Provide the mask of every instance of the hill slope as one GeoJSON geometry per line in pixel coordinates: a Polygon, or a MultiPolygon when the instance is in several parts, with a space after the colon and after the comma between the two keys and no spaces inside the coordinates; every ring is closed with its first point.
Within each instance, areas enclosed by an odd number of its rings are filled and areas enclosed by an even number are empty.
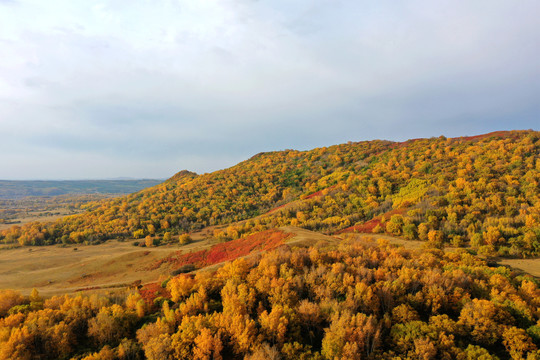
{"type": "Polygon", "coordinates": [[[532,131],[496,132],[474,137],[417,139],[404,142],[376,141],[343,144],[309,151],[290,150],[259,154],[231,168],[202,175],[183,171],[161,184],[128,196],[94,204],[86,214],[68,217],[51,224],[34,224],[2,232],[0,239],[7,243],[36,244],[93,242],[111,238],[174,235],[218,225],[232,225],[214,236],[224,240],[275,227],[291,225],[326,233],[353,231],[378,231],[413,239],[431,241],[435,246],[448,242],[458,246],[471,246],[488,255],[530,256],[540,254],[540,203],[539,195],[540,173],[540,133],[532,131]]]}

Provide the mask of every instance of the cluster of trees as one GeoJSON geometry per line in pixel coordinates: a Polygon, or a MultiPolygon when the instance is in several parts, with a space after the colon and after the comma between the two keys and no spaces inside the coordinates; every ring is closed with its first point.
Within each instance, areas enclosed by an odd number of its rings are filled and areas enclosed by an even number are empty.
{"type": "Polygon", "coordinates": [[[323,189],[320,195],[300,202],[255,222],[257,229],[291,224],[317,231],[332,233],[341,229],[354,231],[354,226],[376,218],[381,220],[380,226],[373,230],[411,239],[429,241],[436,245],[470,246],[485,255],[516,256],[539,256],[540,249],[540,134],[533,132],[523,133],[511,133],[502,138],[462,139],[447,139],[443,138],[418,140],[386,152],[378,157],[376,164],[357,172],[333,172],[342,178],[332,187],[325,182],[312,186],[311,190],[323,189]]]}
{"type": "Polygon", "coordinates": [[[540,133],[532,131],[515,131],[470,138],[440,138],[422,139],[400,143],[377,141],[344,144],[302,152],[290,150],[260,154],[231,168],[199,176],[185,170],[162,184],[126,197],[93,204],[87,213],[65,218],[51,224],[34,223],[21,228],[15,227],[0,233],[0,240],[7,243],[38,244],[93,242],[116,237],[159,237],[166,233],[177,235],[213,225],[234,224],[228,233],[217,234],[227,240],[282,225],[293,225],[333,234],[380,216],[381,223],[377,230],[408,238],[429,241],[440,245],[447,243],[459,246],[471,246],[486,255],[531,256],[540,254],[540,133]]]}
{"type": "Polygon", "coordinates": [[[528,276],[517,276],[505,267],[494,268],[463,250],[445,253],[437,249],[415,253],[383,243],[345,242],[331,247],[283,248],[252,258],[235,260],[216,270],[180,275],[164,283],[170,294],[170,299],[159,298],[149,304],[135,291],[124,298],[99,296],[58,296],[43,301],[35,291],[27,299],[12,291],[0,291],[0,359],[230,359],[464,359],[540,359],[540,289],[536,280],[528,276]]]}

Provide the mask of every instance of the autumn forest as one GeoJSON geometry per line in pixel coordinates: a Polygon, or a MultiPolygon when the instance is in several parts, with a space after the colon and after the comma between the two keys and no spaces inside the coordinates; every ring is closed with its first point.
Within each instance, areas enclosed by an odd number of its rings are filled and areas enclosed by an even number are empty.
{"type": "Polygon", "coordinates": [[[184,170],[164,182],[129,195],[83,202],[78,209],[83,212],[50,222],[33,222],[0,230],[0,253],[39,247],[73,247],[100,246],[109,242],[131,243],[134,249],[167,249],[146,270],[173,269],[151,284],[133,284],[110,291],[85,291],[45,296],[36,289],[25,295],[15,288],[0,290],[0,359],[247,359],[423,359],[540,359],[540,279],[524,271],[499,264],[500,259],[532,260],[540,257],[540,133],[530,130],[491,133],[472,137],[416,139],[400,142],[378,140],[349,143],[305,151],[290,150],[261,153],[230,168],[200,175],[184,170]]]}

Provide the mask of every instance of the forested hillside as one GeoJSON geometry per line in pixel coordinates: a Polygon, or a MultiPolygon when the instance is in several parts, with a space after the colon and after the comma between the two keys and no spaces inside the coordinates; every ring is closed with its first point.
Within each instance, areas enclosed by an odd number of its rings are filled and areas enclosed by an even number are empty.
{"type": "Polygon", "coordinates": [[[533,131],[510,131],[472,137],[416,139],[404,142],[374,141],[343,144],[309,151],[290,150],[259,154],[231,168],[201,175],[183,171],[161,184],[128,196],[90,205],[88,213],[67,217],[51,224],[32,223],[23,227],[14,227],[1,233],[0,240],[6,243],[36,244],[95,242],[113,238],[142,237],[165,238],[215,225],[229,224],[227,230],[214,234],[222,240],[231,240],[250,233],[285,225],[292,225],[330,234],[340,232],[384,232],[409,239],[426,240],[439,247],[446,243],[458,246],[469,246],[486,255],[531,256],[540,254],[540,133],[533,131]]]}
{"type": "Polygon", "coordinates": [[[124,296],[61,296],[43,300],[35,290],[27,299],[12,291],[0,291],[0,359],[71,359],[95,360],[134,359],[166,360],[175,359],[318,360],[405,359],[466,359],[540,359],[540,289],[532,277],[516,275],[504,267],[494,268],[464,251],[444,253],[439,250],[413,252],[379,243],[342,242],[337,245],[290,249],[286,247],[255,257],[235,260],[216,270],[175,277],[150,292],[165,295],[152,301],[135,291],[124,296]]]}

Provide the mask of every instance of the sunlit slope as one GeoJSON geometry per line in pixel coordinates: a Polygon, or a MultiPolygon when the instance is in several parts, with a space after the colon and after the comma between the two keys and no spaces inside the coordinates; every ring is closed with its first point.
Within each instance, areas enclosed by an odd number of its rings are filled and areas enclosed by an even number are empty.
{"type": "Polygon", "coordinates": [[[443,137],[411,140],[402,143],[375,141],[345,144],[303,152],[291,150],[259,154],[231,168],[203,175],[181,172],[162,184],[129,196],[103,203],[85,214],[66,218],[51,225],[34,225],[5,232],[2,236],[5,242],[38,243],[93,241],[117,237],[161,237],[167,232],[173,235],[202,229],[209,226],[231,224],[229,228],[214,235],[224,240],[275,227],[291,225],[326,233],[342,231],[378,231],[408,238],[429,241],[436,245],[447,242],[459,246],[471,246],[486,254],[529,256],[540,253],[540,215],[539,186],[540,182],[539,133],[531,130],[494,133],[472,137],[447,139],[443,137]]]}
{"type": "Polygon", "coordinates": [[[182,171],[164,183],[125,197],[102,203],[86,214],[67,218],[48,227],[36,226],[34,230],[26,228],[22,231],[4,235],[9,242],[20,238],[25,242],[59,241],[63,240],[75,242],[120,236],[132,236],[137,230],[142,230],[143,234],[159,234],[166,231],[179,232],[195,230],[211,225],[228,223],[253,217],[272,209],[278,205],[297,198],[306,191],[306,184],[316,181],[339,168],[345,161],[337,157],[342,153],[349,157],[346,161],[349,167],[361,169],[365,164],[355,165],[363,159],[385,151],[391,146],[390,142],[375,141],[348,145],[344,145],[304,152],[290,150],[286,151],[260,154],[231,168],[202,175],[182,171]]]}

